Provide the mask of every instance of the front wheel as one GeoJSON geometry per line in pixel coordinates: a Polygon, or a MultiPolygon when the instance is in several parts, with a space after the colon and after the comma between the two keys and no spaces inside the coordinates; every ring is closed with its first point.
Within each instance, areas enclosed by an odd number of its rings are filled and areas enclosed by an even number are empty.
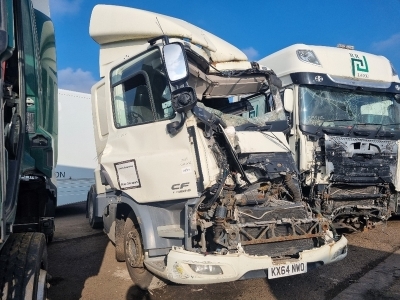
{"type": "Polygon", "coordinates": [[[125,259],[128,271],[133,282],[140,288],[144,290],[148,289],[152,280],[154,276],[145,268],[144,263],[144,252],[142,239],[139,227],[138,225],[134,223],[134,215],[131,211],[125,223],[124,232],[124,245],[125,259]]]}

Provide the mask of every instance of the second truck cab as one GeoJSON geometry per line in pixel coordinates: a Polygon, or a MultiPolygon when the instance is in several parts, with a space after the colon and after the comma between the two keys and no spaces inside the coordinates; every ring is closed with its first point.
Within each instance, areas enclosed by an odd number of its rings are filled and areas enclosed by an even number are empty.
{"type": "Polygon", "coordinates": [[[270,66],[283,82],[285,107],[291,128],[288,138],[289,143],[300,172],[304,195],[308,197],[313,208],[334,221],[336,227],[357,230],[370,227],[377,221],[385,221],[397,210],[400,179],[398,149],[400,134],[400,83],[398,75],[389,61],[384,57],[354,50],[351,46],[339,45],[337,48],[296,44],[265,57],[260,63],[270,66]]]}

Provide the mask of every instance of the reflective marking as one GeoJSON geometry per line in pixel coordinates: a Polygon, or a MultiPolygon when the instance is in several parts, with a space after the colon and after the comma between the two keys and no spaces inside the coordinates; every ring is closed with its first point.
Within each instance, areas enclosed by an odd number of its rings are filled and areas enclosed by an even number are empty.
{"type": "Polygon", "coordinates": [[[121,189],[122,190],[137,188],[140,188],[141,186],[136,166],[136,164],[135,159],[131,160],[120,162],[114,164],[116,172],[118,182],[121,189]]]}

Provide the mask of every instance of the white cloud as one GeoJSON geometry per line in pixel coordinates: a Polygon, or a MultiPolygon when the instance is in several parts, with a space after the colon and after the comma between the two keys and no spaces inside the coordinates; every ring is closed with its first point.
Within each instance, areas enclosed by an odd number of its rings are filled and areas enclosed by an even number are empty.
{"type": "Polygon", "coordinates": [[[67,68],[58,71],[58,86],[63,89],[86,93],[90,93],[91,87],[96,81],[90,71],[84,71],[79,68],[75,70],[71,68],[67,68]]]}
{"type": "Polygon", "coordinates": [[[247,56],[250,61],[255,60],[258,58],[259,54],[257,50],[252,47],[247,47],[249,48],[242,49],[242,50],[247,56]]]}
{"type": "Polygon", "coordinates": [[[82,4],[83,0],[50,0],[50,8],[51,14],[63,15],[66,14],[75,14],[79,12],[82,4]]]}
{"type": "Polygon", "coordinates": [[[391,37],[385,40],[373,43],[372,46],[372,48],[376,51],[383,51],[400,47],[400,33],[398,33],[391,36],[391,37]]]}

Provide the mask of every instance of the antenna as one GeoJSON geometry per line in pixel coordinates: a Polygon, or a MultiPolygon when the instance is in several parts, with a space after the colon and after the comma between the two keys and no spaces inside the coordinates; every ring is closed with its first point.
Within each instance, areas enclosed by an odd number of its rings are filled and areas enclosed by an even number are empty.
{"type": "Polygon", "coordinates": [[[153,45],[157,40],[161,38],[161,40],[162,38],[165,44],[169,44],[169,40],[168,36],[166,36],[159,21],[157,16],[156,15],[157,24],[161,30],[163,35],[159,37],[154,38],[148,41],[151,44],[149,45],[153,45]]]}
{"type": "Polygon", "coordinates": [[[165,35],[165,34],[160,23],[158,19],[158,17],[156,17],[157,23],[162,32],[163,35],[165,35]]]}

